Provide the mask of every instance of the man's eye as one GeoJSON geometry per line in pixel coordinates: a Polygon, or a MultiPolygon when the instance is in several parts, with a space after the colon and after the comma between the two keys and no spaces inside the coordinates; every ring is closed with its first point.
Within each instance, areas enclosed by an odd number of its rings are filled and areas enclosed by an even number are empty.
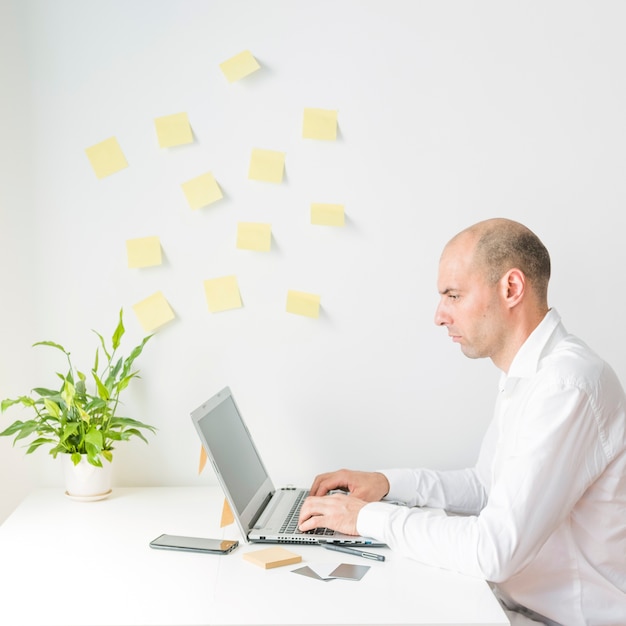
{"type": "Polygon", "coordinates": [[[457,300],[459,299],[459,295],[455,294],[448,294],[448,298],[453,300],[457,300]]]}

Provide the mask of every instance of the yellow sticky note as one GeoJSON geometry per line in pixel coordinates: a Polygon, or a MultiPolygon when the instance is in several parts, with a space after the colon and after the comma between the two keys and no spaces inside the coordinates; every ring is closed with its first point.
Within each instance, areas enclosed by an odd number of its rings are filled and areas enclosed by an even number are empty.
{"type": "Polygon", "coordinates": [[[303,138],[322,140],[336,140],[337,132],[337,110],[331,110],[312,108],[305,108],[304,111],[302,133],[303,138]]]}
{"type": "Polygon", "coordinates": [[[259,64],[250,51],[243,51],[220,64],[220,68],[227,79],[231,83],[239,80],[261,68],[259,64]]]}
{"type": "Polygon", "coordinates": [[[126,242],[128,265],[129,268],[136,268],[160,265],[162,262],[160,239],[157,235],[151,237],[147,237],[127,240],[126,242]]]}
{"type": "Polygon", "coordinates": [[[345,222],[345,214],[343,205],[335,204],[331,204],[313,203],[310,210],[311,224],[317,225],[338,226],[344,226],[345,222]]]}
{"type": "Polygon", "coordinates": [[[195,210],[208,205],[222,198],[223,196],[221,189],[218,184],[213,175],[209,172],[192,179],[186,182],[181,185],[190,207],[195,210]]]}
{"type": "Polygon", "coordinates": [[[193,142],[193,135],[187,114],[183,112],[166,116],[155,118],[155,126],[160,147],[163,148],[186,144],[193,142]]]}
{"type": "Polygon", "coordinates": [[[227,500],[224,499],[221,517],[220,523],[220,527],[224,527],[233,523],[234,521],[234,516],[227,500]]]}
{"type": "Polygon", "coordinates": [[[277,546],[256,551],[244,553],[243,558],[248,561],[265,569],[269,569],[302,562],[302,556],[288,550],[280,546],[277,546]]]}
{"type": "Polygon", "coordinates": [[[277,151],[259,149],[256,148],[252,150],[249,168],[248,179],[277,183],[282,183],[285,159],[285,153],[277,151]]]}
{"type": "Polygon", "coordinates": [[[175,315],[162,292],[158,291],[151,296],[136,304],[132,307],[145,332],[153,332],[175,318],[175,315]]]}
{"type": "MultiPolygon", "coordinates": [[[[220,523],[220,527],[224,527],[233,523],[234,521],[234,516],[227,500],[224,499],[222,510],[220,523]]],[[[207,464],[208,458],[207,454],[203,446],[201,446],[200,451],[199,465],[198,474],[201,474],[207,464]]]]}
{"type": "Polygon", "coordinates": [[[320,306],[321,296],[304,292],[292,290],[288,290],[286,312],[313,318],[318,318],[320,306]]]}
{"type": "Polygon", "coordinates": [[[269,251],[271,248],[271,224],[261,223],[257,223],[239,222],[237,229],[237,248],[258,251],[269,251]]]}
{"type": "Polygon", "coordinates": [[[198,474],[201,474],[205,467],[208,459],[207,454],[203,446],[201,446],[200,451],[198,474]]]}
{"type": "Polygon", "coordinates": [[[213,313],[242,307],[242,303],[239,290],[236,276],[232,275],[214,279],[205,280],[204,283],[205,294],[209,310],[213,313]]]}
{"type": "Polygon", "coordinates": [[[129,165],[116,138],[112,137],[86,149],[85,151],[93,169],[98,179],[101,179],[125,168],[129,165]]]}

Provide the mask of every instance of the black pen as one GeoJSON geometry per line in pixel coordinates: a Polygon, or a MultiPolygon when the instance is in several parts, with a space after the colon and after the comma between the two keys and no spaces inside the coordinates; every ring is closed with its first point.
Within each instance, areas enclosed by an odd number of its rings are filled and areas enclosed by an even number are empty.
{"type": "Polygon", "coordinates": [[[341,545],[329,543],[321,543],[322,546],[327,549],[346,553],[351,554],[365,558],[380,561],[385,561],[385,556],[376,553],[366,552],[361,550],[357,547],[349,547],[341,545]]]}

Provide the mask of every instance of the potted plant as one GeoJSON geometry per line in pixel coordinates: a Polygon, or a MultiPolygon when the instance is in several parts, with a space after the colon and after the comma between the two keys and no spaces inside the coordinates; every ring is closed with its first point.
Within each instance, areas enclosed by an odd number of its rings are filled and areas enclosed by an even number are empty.
{"type": "Polygon", "coordinates": [[[88,388],[88,377],[81,371],[74,368],[69,351],[59,344],[51,341],[36,342],[33,346],[48,346],[60,351],[65,355],[68,367],[66,374],[56,372],[61,381],[60,388],[35,387],[31,394],[1,401],[1,412],[17,404],[32,410],[35,416],[25,421],[17,420],[1,432],[0,436],[14,436],[14,442],[33,436],[25,453],[30,454],[42,446],[50,446],[50,454],[55,458],[61,453],[65,465],[66,493],[77,498],[96,499],[107,496],[110,492],[110,471],[114,444],[136,437],[148,442],[142,431],[156,432],[153,426],[118,414],[121,407],[120,396],[132,379],[138,377],[138,371],[133,370],[133,364],[152,335],[146,336],[126,357],[118,356],[118,349],[125,330],[123,323],[123,310],[120,310],[118,323],[113,333],[110,348],[100,333],[93,331],[99,339],[88,388]],[[94,487],[87,485],[92,479],[105,481],[94,487]]]}

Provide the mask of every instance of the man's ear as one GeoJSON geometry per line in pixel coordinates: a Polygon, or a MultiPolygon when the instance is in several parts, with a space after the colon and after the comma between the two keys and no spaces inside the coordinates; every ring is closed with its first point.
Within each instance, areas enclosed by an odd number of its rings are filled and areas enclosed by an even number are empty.
{"type": "Polygon", "coordinates": [[[526,278],[523,272],[517,268],[513,268],[506,273],[502,278],[502,286],[504,291],[506,304],[511,308],[512,308],[521,302],[525,293],[526,283],[526,278]]]}

